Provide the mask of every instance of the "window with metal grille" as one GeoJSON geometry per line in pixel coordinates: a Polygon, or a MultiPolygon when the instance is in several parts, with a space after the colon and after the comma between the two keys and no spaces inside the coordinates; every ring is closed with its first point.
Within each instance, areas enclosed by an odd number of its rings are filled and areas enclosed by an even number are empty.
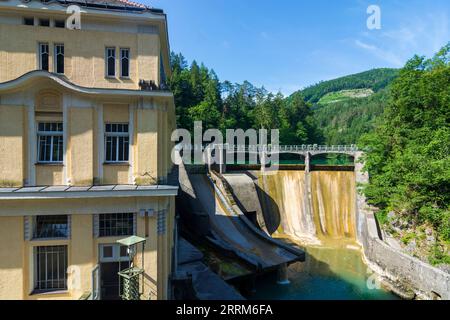
{"type": "Polygon", "coordinates": [[[69,229],[68,216],[66,215],[47,215],[43,216],[36,216],[35,219],[34,229],[33,236],[34,239],[47,238],[68,238],[69,233],[69,229]]]}
{"type": "Polygon", "coordinates": [[[38,125],[38,161],[42,163],[59,163],[63,161],[63,124],[58,122],[40,122],[38,125]]]}
{"type": "Polygon", "coordinates": [[[106,76],[110,77],[114,77],[115,75],[115,60],[116,52],[114,47],[107,47],[105,53],[105,62],[106,72],[106,76]]]}
{"type": "Polygon", "coordinates": [[[128,236],[134,234],[134,213],[116,213],[112,214],[99,214],[99,237],[116,236],[128,236]]]}
{"type": "Polygon", "coordinates": [[[130,77],[129,76],[129,70],[130,50],[127,48],[121,48],[120,51],[120,59],[121,73],[121,77],[126,78],[130,77]]]}
{"type": "Polygon", "coordinates": [[[60,74],[64,74],[64,44],[55,44],[54,48],[55,50],[55,72],[60,74]]]}
{"type": "Polygon", "coordinates": [[[68,261],[67,256],[67,246],[63,245],[56,246],[39,246],[34,248],[35,258],[35,290],[42,291],[67,290],[67,267],[68,261]]]}
{"type": "Polygon", "coordinates": [[[105,154],[106,156],[105,161],[110,163],[119,162],[127,162],[129,159],[129,125],[121,123],[110,123],[105,125],[105,144],[106,150],[105,154]]]}
{"type": "Polygon", "coordinates": [[[39,43],[39,69],[48,71],[49,69],[49,47],[48,43],[39,43]]]}

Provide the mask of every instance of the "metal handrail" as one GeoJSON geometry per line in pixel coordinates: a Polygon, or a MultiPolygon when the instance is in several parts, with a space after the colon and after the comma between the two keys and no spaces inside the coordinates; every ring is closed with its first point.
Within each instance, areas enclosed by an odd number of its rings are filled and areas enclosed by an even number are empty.
{"type": "Polygon", "coordinates": [[[288,152],[311,151],[319,151],[326,152],[330,151],[335,152],[354,152],[359,151],[358,147],[354,144],[350,145],[319,145],[315,144],[311,145],[269,145],[259,145],[251,146],[245,145],[215,144],[211,146],[199,145],[183,144],[179,144],[176,148],[182,148],[185,150],[204,151],[209,147],[222,149],[222,148],[228,151],[241,152],[257,152],[264,151],[271,152],[275,151],[280,152],[288,152]]]}

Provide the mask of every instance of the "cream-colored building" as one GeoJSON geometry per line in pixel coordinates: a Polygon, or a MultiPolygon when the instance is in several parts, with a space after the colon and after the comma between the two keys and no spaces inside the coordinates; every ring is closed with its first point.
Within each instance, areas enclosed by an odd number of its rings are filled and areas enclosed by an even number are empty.
{"type": "Polygon", "coordinates": [[[124,0],[79,0],[81,29],[66,28],[68,4],[64,1],[40,1],[0,0],[0,299],[79,299],[90,294],[91,299],[118,299],[118,271],[129,266],[127,250],[115,242],[134,234],[146,240],[143,256],[140,252],[133,258],[135,266],[144,266],[144,274],[140,289],[143,299],[167,299],[169,295],[169,281],[173,262],[175,199],[178,188],[170,179],[172,170],[170,134],[175,127],[174,98],[164,84],[170,70],[166,15],[162,11],[124,0]]]}

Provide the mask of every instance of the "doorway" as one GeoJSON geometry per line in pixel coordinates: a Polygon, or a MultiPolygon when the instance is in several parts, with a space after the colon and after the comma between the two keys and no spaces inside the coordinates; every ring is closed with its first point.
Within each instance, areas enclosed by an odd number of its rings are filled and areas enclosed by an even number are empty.
{"type": "Polygon", "coordinates": [[[102,244],[99,249],[100,257],[100,298],[103,300],[120,300],[121,292],[120,293],[119,277],[118,272],[130,267],[130,264],[127,252],[127,248],[118,244],[102,244]]]}

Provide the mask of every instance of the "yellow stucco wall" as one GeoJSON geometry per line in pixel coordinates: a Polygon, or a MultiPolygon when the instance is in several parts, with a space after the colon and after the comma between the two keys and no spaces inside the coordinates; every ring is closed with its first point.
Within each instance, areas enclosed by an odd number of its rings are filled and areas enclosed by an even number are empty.
{"type": "Polygon", "coordinates": [[[63,43],[65,47],[65,75],[74,83],[82,86],[108,88],[124,88],[137,89],[139,79],[152,80],[158,82],[159,72],[160,47],[159,36],[155,34],[147,34],[110,32],[89,30],[81,30],[73,31],[66,29],[42,27],[38,26],[8,25],[3,24],[0,29],[0,38],[2,45],[0,49],[0,59],[1,63],[0,82],[4,82],[17,78],[30,71],[38,69],[37,50],[39,42],[48,42],[50,46],[49,71],[54,71],[53,64],[53,43],[63,43]],[[119,57],[119,48],[130,48],[130,80],[119,78],[119,59],[116,58],[116,78],[105,78],[105,49],[108,45],[116,47],[116,57],[119,57]]]}
{"type": "Polygon", "coordinates": [[[22,268],[23,266],[24,252],[23,241],[24,237],[23,230],[23,217],[0,217],[0,300],[7,299],[22,299],[23,295],[23,289],[24,281],[22,268]]]}
{"type": "Polygon", "coordinates": [[[36,185],[40,186],[55,185],[64,185],[63,178],[63,165],[56,165],[40,164],[36,164],[36,185]]]}
{"type": "Polygon", "coordinates": [[[138,144],[136,160],[136,184],[155,184],[155,181],[158,177],[158,156],[160,157],[163,155],[158,153],[159,144],[158,143],[158,111],[153,109],[137,109],[137,114],[136,135],[138,144]]]}
{"type": "Polygon", "coordinates": [[[23,142],[24,122],[24,108],[19,106],[0,106],[0,186],[21,186],[23,182],[24,164],[23,154],[24,148],[23,142]]]}
{"type": "Polygon", "coordinates": [[[92,108],[84,108],[70,107],[70,139],[69,143],[70,147],[70,172],[69,176],[71,180],[71,185],[87,186],[93,184],[93,155],[94,151],[93,144],[93,112],[92,108]]]}

